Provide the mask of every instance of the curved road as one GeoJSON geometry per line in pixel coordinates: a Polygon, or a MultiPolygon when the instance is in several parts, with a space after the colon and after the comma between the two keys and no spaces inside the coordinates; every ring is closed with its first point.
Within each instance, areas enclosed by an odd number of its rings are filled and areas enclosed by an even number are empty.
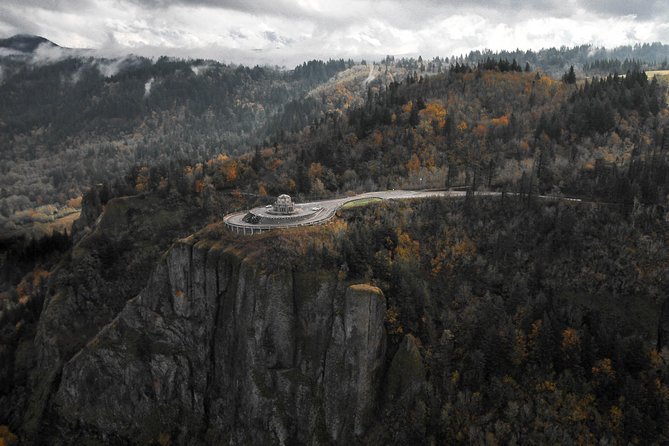
{"type": "MultiPolygon", "coordinates": [[[[385,191],[370,192],[343,198],[295,204],[297,206],[308,209],[316,207],[321,208],[310,217],[302,220],[280,224],[267,225],[247,223],[242,220],[249,210],[229,214],[224,217],[225,226],[234,232],[246,234],[251,234],[276,229],[324,224],[331,219],[339,208],[348,202],[371,198],[377,198],[385,200],[408,199],[435,197],[462,197],[466,196],[466,191],[440,190],[422,190],[418,191],[402,190],[389,190],[385,191]]],[[[580,199],[546,196],[537,196],[544,199],[555,199],[580,202],[580,199]]],[[[475,192],[476,196],[501,196],[502,192],[475,192]]],[[[513,192],[506,195],[515,195],[513,192]]]]}

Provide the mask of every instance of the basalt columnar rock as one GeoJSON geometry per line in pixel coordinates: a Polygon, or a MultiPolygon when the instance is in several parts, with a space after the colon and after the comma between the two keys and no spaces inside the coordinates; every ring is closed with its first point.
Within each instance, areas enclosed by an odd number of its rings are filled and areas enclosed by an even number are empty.
{"type": "Polygon", "coordinates": [[[295,272],[289,263],[271,272],[258,266],[250,257],[223,243],[188,238],[178,242],[160,261],[146,288],[135,298],[75,356],[64,366],[60,385],[53,398],[51,412],[60,435],[68,441],[117,440],[145,443],[168,438],[175,444],[282,444],[298,442],[304,444],[347,443],[364,434],[374,417],[383,379],[386,343],[385,321],[386,301],[379,288],[367,285],[348,285],[337,278],[336,274],[324,271],[295,272]]]}

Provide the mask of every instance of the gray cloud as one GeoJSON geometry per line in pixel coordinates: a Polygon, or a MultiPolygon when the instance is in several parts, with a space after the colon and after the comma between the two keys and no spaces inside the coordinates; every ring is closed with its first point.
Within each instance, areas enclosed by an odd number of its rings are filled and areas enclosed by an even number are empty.
{"type": "Polygon", "coordinates": [[[643,19],[647,19],[667,17],[669,13],[669,5],[667,5],[666,0],[591,0],[583,2],[585,8],[605,16],[633,15],[643,19]]]}
{"type": "MultiPolygon", "coordinates": [[[[422,15],[437,10],[468,10],[491,11],[504,14],[515,14],[528,12],[541,13],[559,17],[565,16],[578,9],[594,12],[605,16],[634,15],[641,18],[653,17],[659,15],[666,15],[668,9],[665,0],[577,0],[573,1],[563,0],[536,0],[520,2],[516,0],[470,0],[466,2],[459,0],[391,0],[387,2],[368,0],[367,3],[384,3],[386,7],[412,15],[422,15]]],[[[258,15],[276,15],[313,18],[318,16],[318,12],[290,0],[259,0],[255,1],[241,0],[129,0],[134,4],[151,9],[178,6],[200,6],[238,11],[258,15]]],[[[66,3],[62,0],[52,0],[48,3],[66,3]]],[[[33,3],[40,3],[40,0],[28,0],[33,3]]],[[[397,15],[396,19],[403,19],[403,15],[397,15]]],[[[380,7],[378,14],[385,15],[380,7]]]]}
{"type": "Polygon", "coordinates": [[[212,58],[249,63],[296,64],[307,58],[347,57],[367,59],[387,55],[447,55],[464,53],[472,49],[535,48],[586,43],[609,46],[631,43],[669,39],[669,9],[664,4],[666,0],[534,0],[520,3],[515,0],[475,0],[464,2],[457,0],[350,0],[299,2],[288,0],[21,0],[4,0],[0,5],[0,33],[30,33],[44,36],[63,46],[97,48],[99,53],[114,55],[132,53],[151,56],[163,54],[184,57],[212,58]]]}

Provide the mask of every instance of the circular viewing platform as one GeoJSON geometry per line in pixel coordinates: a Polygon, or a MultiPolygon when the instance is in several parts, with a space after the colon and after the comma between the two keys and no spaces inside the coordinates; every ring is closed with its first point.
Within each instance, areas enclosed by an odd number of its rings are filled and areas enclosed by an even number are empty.
{"type": "Polygon", "coordinates": [[[230,214],[223,219],[227,228],[237,233],[252,234],[282,228],[317,225],[324,223],[334,215],[334,210],[326,209],[322,206],[293,204],[291,197],[285,194],[279,196],[274,204],[256,208],[246,211],[230,214]]]}

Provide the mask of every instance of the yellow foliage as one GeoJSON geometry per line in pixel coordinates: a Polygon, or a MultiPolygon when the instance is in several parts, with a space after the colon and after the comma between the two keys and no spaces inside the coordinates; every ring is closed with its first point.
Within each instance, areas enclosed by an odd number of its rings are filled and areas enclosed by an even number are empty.
{"type": "Polygon", "coordinates": [[[202,163],[197,163],[195,166],[195,167],[194,171],[196,175],[202,175],[203,173],[203,168],[204,168],[202,163]]]}
{"type": "Polygon", "coordinates": [[[135,188],[137,192],[142,192],[146,191],[148,187],[149,177],[149,170],[147,166],[142,166],[139,171],[135,180],[135,188]]]}
{"type": "Polygon", "coordinates": [[[224,164],[221,169],[221,173],[224,175],[226,182],[231,183],[235,182],[238,177],[238,165],[237,161],[231,161],[224,164]]]}
{"type": "Polygon", "coordinates": [[[426,105],[426,106],[419,114],[424,117],[432,121],[436,121],[439,128],[444,128],[445,124],[445,120],[447,115],[447,112],[441,104],[437,102],[432,102],[426,105]]]}
{"type": "Polygon", "coordinates": [[[420,246],[419,242],[412,239],[410,235],[405,232],[401,232],[398,237],[398,244],[395,249],[395,253],[396,257],[402,260],[416,260],[419,258],[420,246]]]}
{"type": "Polygon", "coordinates": [[[615,405],[611,407],[610,412],[611,426],[614,431],[618,431],[622,424],[624,417],[622,409],[618,406],[615,405]]]}
{"type": "Polygon", "coordinates": [[[451,382],[454,384],[458,384],[460,380],[460,375],[459,371],[455,370],[451,375],[451,382]]]}
{"type": "Polygon", "coordinates": [[[509,123],[509,119],[507,114],[503,115],[498,118],[493,118],[491,121],[492,125],[499,127],[500,126],[507,126],[509,123]]]}
{"type": "Polygon", "coordinates": [[[458,131],[463,132],[468,128],[468,124],[464,121],[460,121],[462,122],[458,123],[457,128],[458,131]]]}
{"type": "Polygon", "coordinates": [[[409,113],[412,111],[413,107],[413,103],[412,101],[408,101],[402,108],[402,111],[405,113],[409,113]]]}
{"type": "Polygon", "coordinates": [[[389,334],[403,334],[403,329],[399,321],[399,313],[396,307],[390,306],[386,312],[386,323],[389,328],[389,334]]]}
{"type": "MultiPolygon", "coordinates": [[[[589,394],[584,397],[578,400],[573,402],[572,410],[568,417],[569,420],[575,422],[581,422],[585,421],[589,418],[593,403],[595,399],[593,395],[589,394]]],[[[572,402],[569,400],[575,399],[570,394],[566,401],[572,402]]]]}
{"type": "Polygon", "coordinates": [[[263,183],[259,183],[258,190],[258,194],[261,196],[267,196],[266,188],[265,187],[263,183]]]}

